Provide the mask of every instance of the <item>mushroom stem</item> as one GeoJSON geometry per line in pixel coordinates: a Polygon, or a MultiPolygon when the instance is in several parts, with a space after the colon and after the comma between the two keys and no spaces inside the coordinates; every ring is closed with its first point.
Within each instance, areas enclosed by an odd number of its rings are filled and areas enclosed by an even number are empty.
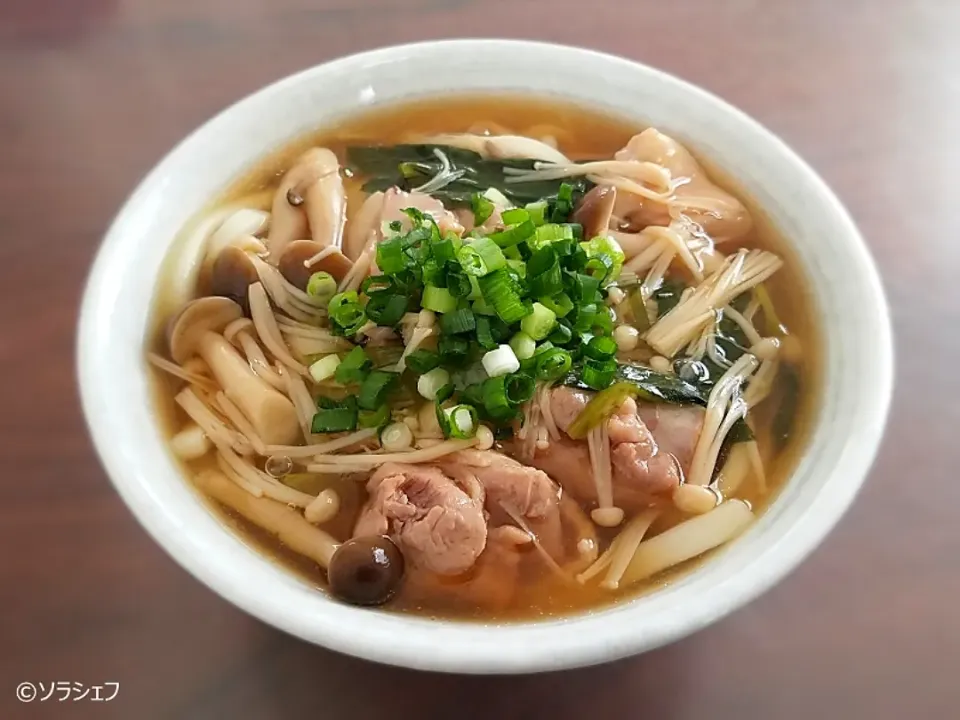
{"type": "Polygon", "coordinates": [[[300,429],[295,409],[290,400],[272,387],[253,372],[248,363],[222,335],[208,331],[200,336],[197,348],[199,354],[208,365],[227,397],[238,406],[243,414],[250,422],[259,437],[267,444],[291,444],[300,438],[300,429]]]}

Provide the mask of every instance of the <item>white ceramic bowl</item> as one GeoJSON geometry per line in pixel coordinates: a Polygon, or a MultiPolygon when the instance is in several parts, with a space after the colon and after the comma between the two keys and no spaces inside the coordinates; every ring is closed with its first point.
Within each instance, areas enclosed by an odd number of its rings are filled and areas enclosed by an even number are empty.
{"type": "Polygon", "coordinates": [[[383,49],[330,62],[277,82],[230,107],[184,140],[144,180],[117,215],[97,257],[83,301],[79,335],[79,373],[83,406],[97,449],[118,492],[150,534],[190,573],[238,607],[289,633],[336,650],[377,661],[423,669],[481,673],[537,671],[594,664],[655,648],[705,626],[758,596],[791,570],[823,539],[849,505],[867,473],[881,437],[891,395],[892,353],[888,312],[875,268],[862,240],[840,202],[813,171],[782,142],[750,118],[710,94],[657,70],[597,52],[529,42],[473,40],[426,43],[383,49]],[[154,417],[143,354],[147,319],[160,264],[178,229],[215,195],[268,152],[308,130],[369,106],[422,96],[465,91],[523,91],[573,99],[657,126],[686,139],[721,168],[728,169],[791,241],[813,287],[825,351],[823,397],[807,452],[780,497],[748,532],[710,562],[662,592],[596,612],[545,622],[493,626],[441,621],[354,608],[333,601],[245,545],[203,506],[170,459],[154,417]]]}

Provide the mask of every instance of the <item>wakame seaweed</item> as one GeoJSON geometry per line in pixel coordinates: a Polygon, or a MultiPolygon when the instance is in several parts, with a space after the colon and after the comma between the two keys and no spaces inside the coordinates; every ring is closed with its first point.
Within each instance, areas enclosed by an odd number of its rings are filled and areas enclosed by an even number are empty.
{"type": "MultiPolygon", "coordinates": [[[[623,363],[619,363],[614,382],[623,381],[633,384],[640,390],[640,399],[650,402],[659,402],[678,405],[695,405],[706,406],[708,395],[695,385],[680,378],[675,375],[659,373],[649,368],[623,363]]],[[[581,380],[579,368],[575,368],[560,380],[562,384],[584,390],[592,390],[581,380]]]]}
{"type": "Polygon", "coordinates": [[[454,178],[446,185],[429,193],[450,208],[470,207],[472,194],[494,188],[518,205],[543,200],[555,200],[561,184],[565,183],[573,187],[573,205],[594,185],[584,178],[568,178],[518,183],[507,183],[504,167],[532,170],[536,161],[525,159],[484,159],[473,151],[448,146],[427,144],[402,144],[392,146],[351,146],[347,148],[348,161],[352,170],[368,178],[362,189],[368,193],[382,191],[395,186],[407,192],[426,183],[443,170],[443,163],[435,151],[443,152],[449,162],[449,171],[454,178]]]}
{"type": "Polygon", "coordinates": [[[800,378],[798,370],[793,365],[782,363],[779,370],[779,379],[782,390],[781,401],[772,421],[772,437],[778,451],[783,449],[789,439],[797,413],[800,396],[800,378]]]}

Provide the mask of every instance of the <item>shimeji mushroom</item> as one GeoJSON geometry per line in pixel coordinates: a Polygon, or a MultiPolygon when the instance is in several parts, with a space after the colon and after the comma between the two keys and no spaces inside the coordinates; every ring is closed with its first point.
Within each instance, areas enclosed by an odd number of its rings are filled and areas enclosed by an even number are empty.
{"type": "Polygon", "coordinates": [[[608,232],[617,195],[616,187],[608,185],[598,185],[587,193],[580,202],[572,217],[572,221],[582,225],[585,238],[589,239],[604,234],[608,232]]]}
{"type": "Polygon", "coordinates": [[[345,219],[346,199],[337,159],[333,152],[324,148],[311,148],[301,155],[297,162],[284,176],[274,196],[268,242],[272,262],[278,263],[288,245],[292,242],[310,237],[322,246],[340,247],[345,219]]]}
{"type": "Polygon", "coordinates": [[[259,280],[257,270],[247,252],[236,246],[228,245],[222,249],[212,264],[210,276],[210,290],[211,294],[228,298],[240,305],[246,315],[250,313],[247,299],[249,286],[259,280]]]}
{"type": "Polygon", "coordinates": [[[334,246],[323,245],[313,240],[297,240],[286,246],[278,261],[278,269],[287,281],[301,290],[306,290],[310,276],[317,272],[325,271],[339,282],[345,277],[354,264],[334,246]]]}
{"type": "Polygon", "coordinates": [[[242,316],[242,310],[235,301],[222,297],[205,297],[188,302],[172,321],[169,328],[168,339],[171,358],[181,364],[194,355],[199,355],[207,364],[227,397],[238,406],[263,441],[268,444],[292,444],[300,438],[300,428],[296,412],[291,401],[258,376],[251,368],[249,364],[219,332],[226,326],[242,316]]]}

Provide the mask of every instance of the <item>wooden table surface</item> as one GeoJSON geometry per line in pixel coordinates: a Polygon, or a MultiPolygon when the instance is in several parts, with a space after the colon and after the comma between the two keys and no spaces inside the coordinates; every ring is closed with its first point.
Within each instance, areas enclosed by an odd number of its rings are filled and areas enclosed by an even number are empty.
{"type": "Polygon", "coordinates": [[[953,181],[960,166],[960,4],[950,0],[609,0],[2,0],[0,11],[0,297],[3,418],[0,439],[0,717],[181,718],[572,718],[576,717],[878,719],[958,717],[960,653],[959,442],[949,428],[960,421],[960,380],[953,366],[960,351],[958,192],[953,181]],[[174,142],[231,101],[282,75],[345,53],[399,42],[461,35],[527,37],[591,46],[659,66],[722,95],[780,134],[816,167],[849,205],[880,265],[892,305],[898,355],[896,398],[885,444],[863,492],[839,528],[797,572],[753,604],[703,632],[645,656],[587,670],[514,678],[459,677],[419,673],[367,664],[302,643],[249,618],[194,581],[147,537],[110,487],[88,441],[77,398],[73,353],[77,307],[85,274],[106,225],[134,184],[174,142]],[[120,682],[119,695],[112,702],[17,703],[14,691],[20,681],[120,682]]]}

